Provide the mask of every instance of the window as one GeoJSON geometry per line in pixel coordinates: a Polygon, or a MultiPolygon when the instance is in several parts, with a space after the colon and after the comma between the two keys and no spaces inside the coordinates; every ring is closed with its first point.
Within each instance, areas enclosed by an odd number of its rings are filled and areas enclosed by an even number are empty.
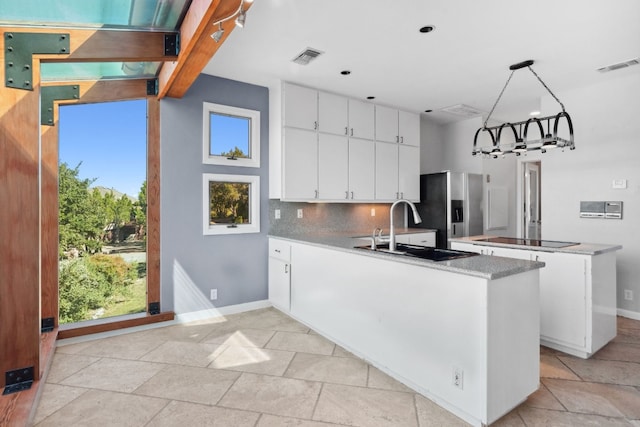
{"type": "Polygon", "coordinates": [[[203,174],[203,234],[208,235],[253,233],[260,232],[260,210],[259,205],[260,201],[259,176],[211,174],[203,174]]]}
{"type": "Polygon", "coordinates": [[[260,168],[260,112],[258,111],[204,102],[203,110],[203,162],[208,164],[251,167],[260,168]]]}

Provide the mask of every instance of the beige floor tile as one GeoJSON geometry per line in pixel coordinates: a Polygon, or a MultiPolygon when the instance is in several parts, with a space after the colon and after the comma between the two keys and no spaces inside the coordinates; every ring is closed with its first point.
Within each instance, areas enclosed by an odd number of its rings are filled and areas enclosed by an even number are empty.
{"type": "Polygon", "coordinates": [[[313,417],[314,420],[364,427],[392,427],[402,426],[406,427],[417,426],[416,414],[413,395],[406,393],[330,384],[325,384],[320,395],[313,417]]]}
{"type": "Polygon", "coordinates": [[[359,386],[366,386],[368,365],[360,359],[329,356],[305,353],[297,353],[293,359],[284,375],[286,377],[340,384],[359,386]]]}
{"type": "Polygon", "coordinates": [[[233,331],[215,330],[213,331],[200,342],[205,343],[211,343],[229,346],[255,347],[259,348],[263,347],[271,338],[274,335],[275,331],[260,329],[244,329],[236,330],[235,327],[233,331]]]}
{"type": "Polygon", "coordinates": [[[93,340],[89,341],[80,342],[73,344],[63,343],[57,342],[56,349],[56,353],[72,354],[77,354],[82,350],[94,344],[97,340],[93,340]]]}
{"type": "Polygon", "coordinates": [[[255,427],[340,427],[340,425],[336,424],[321,422],[312,421],[299,419],[295,418],[288,418],[284,417],[265,414],[262,414],[258,423],[255,427]]]}
{"type": "Polygon", "coordinates": [[[631,425],[628,421],[618,418],[603,417],[595,415],[577,414],[572,413],[533,408],[523,407],[517,411],[524,421],[527,427],[547,427],[551,426],[556,427],[627,427],[631,425]]]}
{"type": "Polygon", "coordinates": [[[158,347],[162,342],[149,336],[144,332],[128,334],[92,341],[91,345],[87,346],[78,352],[77,354],[101,357],[117,358],[134,360],[139,358],[158,347]]]}
{"type": "Polygon", "coordinates": [[[265,347],[269,348],[290,351],[327,355],[331,355],[333,352],[335,344],[318,335],[311,335],[304,333],[281,332],[277,332],[265,347]]]}
{"type": "Polygon", "coordinates": [[[68,377],[86,367],[100,360],[98,357],[94,357],[72,354],[63,354],[56,351],[53,359],[49,373],[45,382],[52,383],[59,383],[68,377]]]}
{"type": "Polygon", "coordinates": [[[540,378],[555,378],[573,380],[580,380],[580,378],[574,373],[565,365],[561,361],[558,357],[554,356],[546,355],[540,355],[540,378]]]}
{"type": "Polygon", "coordinates": [[[216,404],[240,375],[239,373],[212,369],[183,366],[169,365],[135,390],[134,394],[212,405],[216,404]]]}
{"type": "Polygon", "coordinates": [[[243,373],[218,404],[219,406],[298,418],[310,419],[321,388],[320,383],[301,380],[243,373]]]}
{"type": "Polygon", "coordinates": [[[493,427],[526,427],[525,423],[520,416],[517,408],[507,414],[497,420],[490,425],[493,427]]]}
{"type": "Polygon", "coordinates": [[[33,422],[36,424],[88,391],[88,389],[58,385],[56,384],[45,384],[42,393],[39,404],[36,411],[33,422]]]}
{"type": "Polygon", "coordinates": [[[543,382],[535,393],[529,396],[524,405],[536,408],[544,409],[548,409],[561,411],[566,410],[558,400],[549,390],[543,382]]]}
{"type": "Polygon", "coordinates": [[[611,342],[622,343],[640,344],[640,329],[631,329],[619,328],[617,331],[617,336],[611,342]]]}
{"type": "Polygon", "coordinates": [[[169,402],[161,399],[97,390],[90,390],[56,412],[37,425],[39,427],[49,427],[72,426],[77,427],[118,426],[143,427],[169,402]]]}
{"type": "Polygon", "coordinates": [[[60,383],[64,385],[123,392],[131,392],[137,388],[152,377],[165,366],[155,363],[136,361],[103,358],[72,375],[60,383]]]}
{"type": "Polygon", "coordinates": [[[619,316],[617,318],[617,328],[636,329],[640,329],[640,320],[637,320],[619,316]]]}
{"type": "Polygon", "coordinates": [[[241,314],[238,318],[234,319],[242,328],[247,328],[264,329],[278,331],[308,333],[310,329],[277,310],[272,308],[267,309],[257,310],[241,314]]]}
{"type": "Polygon", "coordinates": [[[367,387],[373,388],[396,391],[415,393],[412,389],[396,380],[373,366],[369,366],[369,371],[367,387]]]}
{"type": "Polygon", "coordinates": [[[164,363],[186,365],[200,367],[205,367],[211,363],[224,349],[221,345],[178,341],[169,341],[163,343],[158,347],[145,355],[140,360],[164,363]]]}
{"type": "Polygon", "coordinates": [[[234,347],[226,347],[221,353],[209,366],[209,368],[222,369],[268,375],[282,376],[289,365],[295,353],[287,351],[247,347],[234,347]]]}
{"type": "Polygon", "coordinates": [[[200,427],[254,427],[259,416],[258,413],[243,411],[212,406],[206,406],[192,403],[171,401],[148,425],[155,427],[173,427],[177,426],[200,427]]]}
{"type": "Polygon", "coordinates": [[[471,425],[436,404],[430,400],[420,395],[416,394],[415,397],[415,403],[417,411],[418,421],[420,427],[435,427],[439,426],[456,427],[462,427],[471,425]]]}
{"type": "Polygon", "coordinates": [[[163,341],[199,342],[203,339],[215,328],[224,322],[219,321],[217,322],[214,321],[209,323],[189,323],[153,329],[145,331],[146,337],[156,340],[163,341]]]}
{"type": "Polygon", "coordinates": [[[625,417],[633,419],[640,419],[640,392],[633,387],[604,384],[581,382],[559,380],[545,379],[544,383],[557,399],[566,407],[568,411],[589,414],[594,414],[613,417],[625,417]]]}
{"type": "Polygon", "coordinates": [[[611,361],[592,359],[585,360],[567,357],[559,357],[560,360],[568,366],[585,381],[605,383],[623,385],[640,386],[640,364],[628,362],[611,361]]]}
{"type": "Polygon", "coordinates": [[[340,357],[348,357],[357,358],[357,356],[346,350],[342,347],[336,344],[333,352],[333,356],[340,357]]]}
{"type": "Polygon", "coordinates": [[[636,344],[617,342],[610,342],[610,343],[593,355],[592,358],[596,359],[624,361],[640,363],[640,344],[636,344]]]}

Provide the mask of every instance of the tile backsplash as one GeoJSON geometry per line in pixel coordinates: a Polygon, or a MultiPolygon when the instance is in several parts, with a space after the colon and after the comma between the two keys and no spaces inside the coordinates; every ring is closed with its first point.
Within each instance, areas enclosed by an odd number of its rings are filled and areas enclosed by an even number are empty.
{"type": "MultiPolygon", "coordinates": [[[[293,233],[300,233],[318,231],[330,232],[335,231],[351,231],[372,230],[377,227],[389,230],[389,212],[391,204],[373,203],[352,204],[348,203],[317,203],[295,202],[283,202],[277,199],[269,199],[269,214],[270,234],[293,233]],[[280,209],[280,219],[275,219],[275,210],[280,209]],[[302,209],[303,217],[297,218],[298,209],[302,209]],[[375,210],[375,216],[371,216],[372,209],[375,210]]],[[[404,207],[398,206],[395,210],[395,217],[394,222],[400,227],[404,226],[404,207]]]]}

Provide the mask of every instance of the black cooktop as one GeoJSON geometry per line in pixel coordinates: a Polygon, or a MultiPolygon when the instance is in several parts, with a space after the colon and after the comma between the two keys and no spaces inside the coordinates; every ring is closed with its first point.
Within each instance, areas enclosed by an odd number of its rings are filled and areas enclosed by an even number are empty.
{"type": "Polygon", "coordinates": [[[488,238],[478,239],[474,241],[483,241],[493,243],[498,243],[536,247],[560,248],[577,245],[580,243],[571,242],[553,241],[548,240],[526,239],[521,238],[501,237],[490,237],[488,238]]]}

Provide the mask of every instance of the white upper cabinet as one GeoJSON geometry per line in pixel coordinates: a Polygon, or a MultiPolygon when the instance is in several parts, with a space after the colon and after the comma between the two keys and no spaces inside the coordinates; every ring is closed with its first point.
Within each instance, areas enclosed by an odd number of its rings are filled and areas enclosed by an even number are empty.
{"type": "Polygon", "coordinates": [[[324,92],[318,92],[318,131],[325,133],[329,133],[339,135],[348,135],[348,99],[345,97],[324,92]]]}
{"type": "Polygon", "coordinates": [[[312,130],[316,130],[318,126],[318,90],[285,83],[283,88],[285,99],[283,113],[283,120],[284,126],[312,130]]]}
{"type": "Polygon", "coordinates": [[[349,153],[348,138],[344,136],[326,134],[320,133],[318,136],[318,150],[319,154],[318,163],[318,198],[324,200],[344,200],[349,199],[350,195],[348,189],[349,167],[349,153]]]}
{"type": "Polygon", "coordinates": [[[398,181],[398,145],[381,142],[375,142],[376,149],[375,158],[375,199],[381,201],[392,201],[399,198],[398,181]]]}
{"type": "Polygon", "coordinates": [[[375,120],[374,105],[366,102],[350,99],[348,103],[349,133],[350,137],[373,140],[374,138],[374,126],[375,120]]]}
{"type": "Polygon", "coordinates": [[[377,105],[375,108],[375,131],[376,129],[375,137],[377,141],[382,141],[391,143],[395,143],[399,142],[398,125],[398,110],[383,106],[377,105]]]}
{"type": "Polygon", "coordinates": [[[408,145],[419,147],[420,145],[420,115],[403,111],[398,111],[398,132],[400,141],[398,142],[408,145]]]}
{"type": "Polygon", "coordinates": [[[413,201],[419,201],[420,197],[419,179],[420,171],[420,152],[419,147],[404,145],[400,145],[398,148],[398,169],[399,173],[398,184],[399,197],[413,201]]]}
{"type": "Polygon", "coordinates": [[[367,200],[372,201],[375,197],[375,144],[368,140],[362,140],[353,138],[349,140],[349,198],[352,200],[367,200]]]}
{"type": "Polygon", "coordinates": [[[282,198],[286,200],[313,200],[318,198],[318,136],[316,132],[292,128],[285,128],[283,134],[283,179],[282,198]]]}

